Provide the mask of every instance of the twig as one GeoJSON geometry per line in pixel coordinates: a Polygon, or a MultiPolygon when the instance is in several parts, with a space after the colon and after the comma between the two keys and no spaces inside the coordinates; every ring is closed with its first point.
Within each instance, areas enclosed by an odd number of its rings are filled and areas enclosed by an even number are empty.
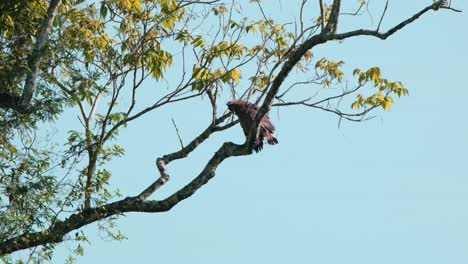
{"type": "Polygon", "coordinates": [[[184,148],[184,145],[182,140],[180,136],[178,128],[173,118],[172,117],[172,122],[175,128],[176,132],[178,138],[182,149],[184,148]]]}
{"type": "Polygon", "coordinates": [[[358,9],[354,12],[353,13],[345,12],[344,12],[339,15],[348,15],[355,16],[360,15],[359,12],[360,12],[362,8],[366,3],[364,0],[360,5],[358,9]]]}
{"type": "Polygon", "coordinates": [[[455,12],[461,13],[462,11],[463,10],[456,9],[449,6],[445,7],[441,7],[442,9],[446,9],[451,10],[455,12]]]}
{"type": "Polygon", "coordinates": [[[324,29],[325,17],[324,5],[323,0],[319,0],[320,9],[321,15],[321,30],[323,33],[324,29]]]}
{"type": "Polygon", "coordinates": [[[379,31],[381,24],[386,13],[388,6],[388,0],[386,2],[386,3],[385,7],[379,22],[378,25],[377,29],[375,30],[379,31]]]}

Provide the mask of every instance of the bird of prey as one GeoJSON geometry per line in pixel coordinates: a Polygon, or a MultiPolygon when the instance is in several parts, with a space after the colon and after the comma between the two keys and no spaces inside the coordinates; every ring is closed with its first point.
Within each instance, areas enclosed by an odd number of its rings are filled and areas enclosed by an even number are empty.
{"type": "MultiPolygon", "coordinates": [[[[259,109],[257,105],[241,100],[232,100],[227,103],[228,109],[238,117],[242,128],[246,137],[247,137],[251,127],[253,125],[255,117],[259,109]]],[[[269,145],[274,145],[278,143],[278,141],[275,135],[275,127],[271,122],[267,114],[261,119],[260,124],[255,141],[254,149],[255,153],[261,151],[263,147],[263,142],[265,138],[269,145]]]]}

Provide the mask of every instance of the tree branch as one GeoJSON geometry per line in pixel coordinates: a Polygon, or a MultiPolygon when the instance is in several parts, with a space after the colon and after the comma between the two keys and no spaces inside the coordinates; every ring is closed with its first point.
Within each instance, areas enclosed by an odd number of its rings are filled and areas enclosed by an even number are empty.
{"type": "MultiPolygon", "coordinates": [[[[169,210],[177,204],[191,196],[206,183],[215,176],[215,172],[218,166],[228,157],[244,155],[251,153],[244,146],[226,142],[220,148],[213,156],[198,176],[183,188],[165,199],[160,201],[152,200],[148,201],[144,200],[155,191],[165,181],[160,178],[139,195],[135,197],[129,197],[125,199],[99,207],[86,209],[76,214],[74,214],[65,220],[59,221],[49,229],[39,232],[20,235],[0,243],[0,256],[2,256],[16,251],[50,243],[58,243],[63,241],[65,235],[72,231],[99,220],[115,215],[121,214],[127,212],[144,212],[151,213],[164,212],[169,210]]],[[[202,142],[208,138],[210,134],[216,131],[214,126],[210,124],[210,127],[183,149],[171,154],[163,156],[160,160],[164,160],[168,163],[169,161],[182,158],[188,155],[192,151],[202,142]]],[[[231,115],[227,114],[217,119],[218,125],[231,115]]],[[[167,171],[162,174],[167,176],[167,171]]]]}
{"type": "MultiPolygon", "coordinates": [[[[280,71],[274,79],[267,93],[262,105],[257,113],[254,124],[252,127],[245,145],[248,149],[252,149],[255,141],[255,136],[257,132],[260,121],[270,110],[274,99],[277,95],[282,84],[294,67],[306,53],[314,47],[320,44],[335,40],[341,40],[352,37],[361,36],[373,36],[384,40],[395,33],[399,30],[413,22],[430,10],[437,10],[444,5],[444,0],[440,0],[428,6],[412,16],[387,31],[388,32],[381,33],[375,30],[368,30],[362,29],[339,34],[326,34],[327,30],[323,33],[313,36],[300,45],[293,52],[292,51],[283,65],[280,71]]],[[[335,12],[339,12],[339,8],[340,0],[334,0],[334,4],[335,12]]]]}
{"type": "Polygon", "coordinates": [[[176,131],[176,132],[179,142],[181,146],[181,148],[184,148],[184,145],[182,139],[180,135],[179,130],[173,118],[172,117],[172,122],[176,131]]]}
{"type": "Polygon", "coordinates": [[[336,33],[340,12],[341,4],[341,0],[334,0],[333,3],[330,15],[330,17],[325,28],[322,32],[322,34],[332,33],[332,34],[336,33]]]}
{"type": "Polygon", "coordinates": [[[333,40],[342,40],[350,37],[359,36],[373,36],[379,38],[383,40],[387,39],[387,38],[403,28],[416,20],[424,14],[431,10],[437,10],[443,6],[444,2],[445,1],[441,0],[423,9],[411,17],[407,19],[390,29],[386,32],[382,33],[377,30],[369,30],[361,29],[340,34],[333,35],[333,40]]]}
{"type": "Polygon", "coordinates": [[[54,19],[58,12],[58,9],[61,3],[61,0],[51,0],[47,12],[47,16],[36,37],[36,41],[31,55],[29,59],[28,66],[30,72],[27,74],[25,84],[21,98],[20,103],[19,101],[18,111],[24,112],[28,109],[34,93],[36,85],[36,80],[39,69],[39,65],[45,51],[45,46],[47,42],[49,33],[50,33],[54,19]]]}
{"type": "Polygon", "coordinates": [[[321,23],[320,21],[321,28],[321,32],[324,32],[325,24],[325,13],[323,0],[319,0],[320,9],[321,23]]]}
{"type": "Polygon", "coordinates": [[[225,114],[213,122],[198,136],[187,145],[180,150],[170,154],[164,155],[163,157],[156,159],[156,166],[161,176],[153,183],[137,196],[138,199],[145,200],[168,181],[170,178],[167,168],[167,165],[171,162],[175,160],[181,159],[186,157],[208,138],[212,133],[216,132],[221,131],[217,126],[226,120],[231,114],[225,114]]]}
{"type": "Polygon", "coordinates": [[[381,24],[386,13],[388,6],[389,1],[387,0],[386,3],[385,8],[384,6],[384,10],[382,14],[376,30],[379,31],[380,29],[381,24]]]}

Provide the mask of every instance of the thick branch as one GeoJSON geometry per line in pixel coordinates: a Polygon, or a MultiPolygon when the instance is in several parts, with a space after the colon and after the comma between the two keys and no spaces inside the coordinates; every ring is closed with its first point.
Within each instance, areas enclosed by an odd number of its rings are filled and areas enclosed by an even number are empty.
{"type": "MultiPolygon", "coordinates": [[[[288,60],[283,65],[280,71],[273,81],[262,105],[256,116],[255,123],[256,125],[252,128],[248,142],[247,141],[248,146],[252,147],[254,143],[254,136],[257,132],[258,125],[263,117],[271,108],[272,103],[278,92],[282,84],[293,68],[305,54],[307,52],[314,47],[325,42],[335,40],[341,40],[352,37],[361,36],[373,36],[381,39],[385,39],[397,32],[399,30],[413,22],[430,10],[437,10],[443,6],[444,2],[445,1],[441,0],[421,10],[421,11],[411,17],[398,24],[386,32],[382,33],[375,30],[366,30],[362,29],[340,34],[321,34],[313,36],[302,44],[293,52],[289,56],[288,60]]],[[[335,0],[334,4],[340,2],[335,0]]]]}
{"type": "Polygon", "coordinates": [[[337,29],[339,17],[341,5],[341,0],[334,0],[333,3],[330,15],[330,17],[326,26],[322,33],[326,33],[324,34],[331,33],[335,34],[337,29]]]}
{"type": "Polygon", "coordinates": [[[91,207],[91,196],[93,192],[93,187],[92,185],[94,181],[95,175],[96,177],[97,157],[97,152],[94,150],[88,150],[89,159],[89,163],[87,168],[86,177],[85,193],[84,208],[87,208],[86,209],[91,207]]]}
{"type": "Polygon", "coordinates": [[[156,165],[161,176],[152,184],[148,187],[141,193],[136,197],[139,199],[145,200],[152,194],[168,181],[170,178],[169,174],[167,170],[167,165],[171,162],[175,160],[185,158],[210,136],[214,132],[220,131],[218,125],[225,121],[231,114],[225,114],[213,122],[198,136],[193,140],[185,147],[180,150],[170,154],[164,155],[163,157],[156,159],[156,165]]]}
{"type": "Polygon", "coordinates": [[[169,210],[177,204],[191,196],[206,183],[215,176],[215,172],[218,166],[228,157],[244,155],[251,153],[241,145],[237,145],[226,141],[222,146],[213,156],[199,175],[194,180],[172,195],[161,201],[154,201],[156,200],[147,201],[140,199],[140,195],[136,197],[128,198],[96,208],[86,209],[79,213],[72,215],[64,221],[60,221],[47,230],[34,233],[21,235],[0,243],[0,256],[6,255],[16,251],[46,244],[62,242],[66,234],[72,231],[94,222],[113,215],[121,214],[127,212],[144,212],[151,213],[164,212],[169,210]]]}
{"type": "Polygon", "coordinates": [[[18,110],[20,111],[24,111],[29,108],[32,97],[35,90],[37,74],[38,74],[40,61],[44,54],[45,50],[45,46],[47,42],[49,33],[50,33],[54,19],[58,12],[58,9],[61,3],[61,0],[51,0],[48,9],[47,16],[36,37],[36,41],[31,55],[29,59],[28,66],[30,72],[27,74],[25,83],[18,110]]]}

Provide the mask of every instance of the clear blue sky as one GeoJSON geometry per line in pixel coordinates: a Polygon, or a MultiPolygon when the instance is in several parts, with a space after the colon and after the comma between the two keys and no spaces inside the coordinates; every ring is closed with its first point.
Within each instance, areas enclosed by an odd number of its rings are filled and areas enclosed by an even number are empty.
{"type": "MultiPolygon", "coordinates": [[[[397,101],[391,112],[378,111],[376,119],[362,123],[343,122],[339,129],[337,117],[323,112],[300,108],[282,109],[279,116],[275,113],[270,114],[278,130],[279,145],[265,148],[260,154],[227,160],[218,169],[216,177],[189,199],[182,202],[169,212],[161,214],[130,213],[118,221],[119,227],[129,239],[122,242],[106,242],[100,238],[95,224],[87,228],[92,244],[85,247],[85,256],[78,258],[78,263],[174,263],[233,264],[246,263],[397,264],[464,264],[468,263],[468,133],[467,115],[468,87],[466,81],[468,66],[468,2],[459,0],[453,3],[466,12],[461,14],[446,11],[432,12],[386,41],[363,37],[323,46],[314,51],[315,56],[346,60],[348,69],[378,65],[389,79],[403,81],[410,90],[410,96],[397,101]]],[[[177,150],[179,145],[170,118],[175,119],[186,143],[209,123],[209,104],[206,100],[180,104],[151,114],[133,123],[122,133],[120,142],[126,150],[126,156],[109,165],[113,175],[112,184],[119,187],[125,195],[135,195],[157,177],[154,161],[159,156],[177,150]]],[[[225,141],[243,142],[242,128],[236,127],[227,133],[214,136],[188,159],[170,164],[171,180],[154,198],[162,198],[175,191],[195,177],[215,150],[225,141]]],[[[390,5],[384,29],[432,2],[393,0],[390,5]]],[[[295,11],[286,4],[271,0],[270,13],[277,19],[290,19],[295,11]]],[[[54,262],[61,263],[68,250],[66,245],[60,247],[54,262]]],[[[342,30],[353,27],[348,24],[342,30]]]]}

